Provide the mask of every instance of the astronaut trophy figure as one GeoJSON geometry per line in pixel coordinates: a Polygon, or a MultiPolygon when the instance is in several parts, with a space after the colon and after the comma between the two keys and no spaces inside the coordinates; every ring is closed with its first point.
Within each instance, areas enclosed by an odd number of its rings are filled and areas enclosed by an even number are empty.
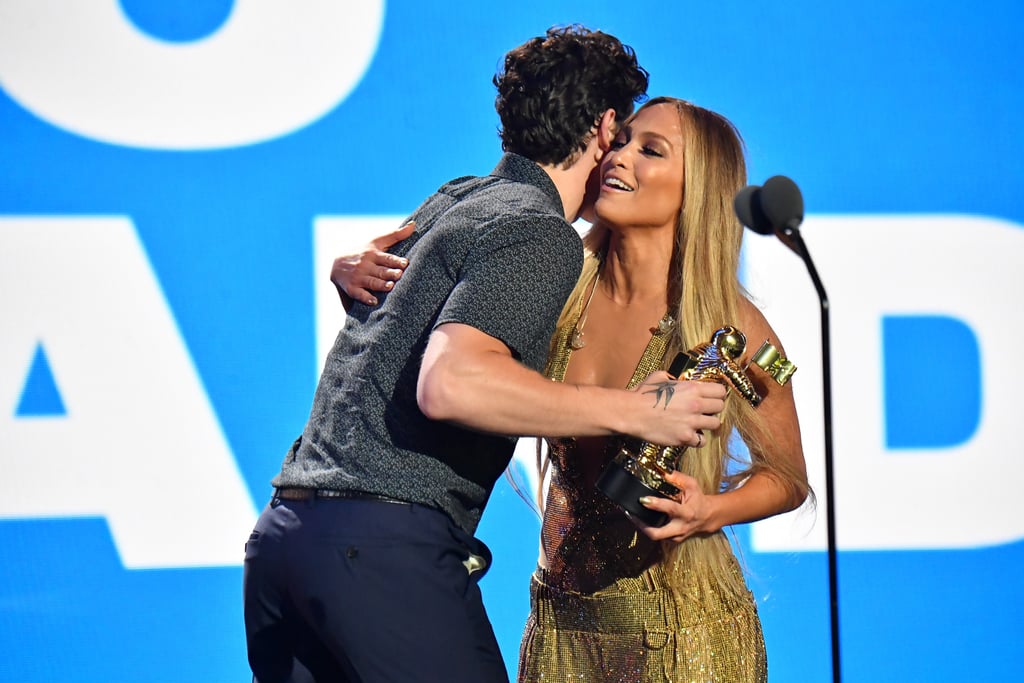
{"type": "Polygon", "coordinates": [[[729,385],[741,394],[752,406],[757,407],[762,400],[746,373],[736,362],[746,348],[746,339],[744,334],[732,326],[725,326],[714,333],[710,342],[700,344],[686,354],[682,370],[678,374],[678,378],[699,381],[716,381],[723,384],[729,385]]]}
{"type": "MultiPolygon", "coordinates": [[[[684,446],[664,446],[625,437],[621,449],[597,481],[597,487],[631,515],[652,526],[661,526],[668,521],[664,513],[647,508],[639,503],[639,498],[645,496],[675,497],[680,491],[664,478],[676,469],[685,450],[684,446]]],[[[746,348],[746,336],[730,324],[715,331],[710,340],[678,355],[668,371],[680,379],[696,381],[714,381],[724,384],[737,392],[755,408],[760,404],[763,397],[758,393],[746,372],[737,362],[746,348]]],[[[795,365],[782,357],[774,346],[766,341],[752,358],[751,362],[764,370],[781,385],[785,384],[796,369],[795,365]]]]}

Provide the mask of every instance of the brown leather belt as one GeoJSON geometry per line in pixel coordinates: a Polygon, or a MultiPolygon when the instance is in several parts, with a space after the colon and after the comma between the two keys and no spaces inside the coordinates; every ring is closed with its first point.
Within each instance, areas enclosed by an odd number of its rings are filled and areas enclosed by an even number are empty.
{"type": "Polygon", "coordinates": [[[282,500],[298,501],[321,500],[319,499],[334,500],[344,499],[349,500],[361,500],[408,505],[412,503],[382,495],[358,491],[351,491],[289,487],[275,489],[274,498],[282,500]]]}

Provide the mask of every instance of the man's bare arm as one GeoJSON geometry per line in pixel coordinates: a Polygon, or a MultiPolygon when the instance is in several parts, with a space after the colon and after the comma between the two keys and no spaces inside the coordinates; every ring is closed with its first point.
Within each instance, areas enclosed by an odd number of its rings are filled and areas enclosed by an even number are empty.
{"type": "Polygon", "coordinates": [[[514,435],[553,436],[588,436],[621,433],[633,435],[659,444],[695,446],[699,444],[698,430],[716,430],[720,425],[718,415],[724,407],[725,388],[717,383],[674,381],[665,373],[656,373],[634,391],[553,382],[516,361],[504,343],[468,325],[450,323],[439,326],[432,334],[425,352],[417,386],[417,397],[420,408],[429,418],[455,422],[476,430],[514,435]]]}

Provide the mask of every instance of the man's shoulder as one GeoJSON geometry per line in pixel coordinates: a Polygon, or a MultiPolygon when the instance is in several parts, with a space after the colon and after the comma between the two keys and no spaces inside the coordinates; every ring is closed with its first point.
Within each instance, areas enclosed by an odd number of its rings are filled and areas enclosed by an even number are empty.
{"type": "Polygon", "coordinates": [[[417,221],[435,219],[438,225],[471,225],[481,229],[491,226],[515,224],[526,221],[568,225],[558,205],[545,191],[530,184],[499,177],[485,176],[453,181],[441,187],[436,194],[424,203],[417,212],[417,221]]]}
{"type": "Polygon", "coordinates": [[[437,194],[445,195],[457,200],[469,200],[474,199],[482,201],[498,200],[504,197],[520,197],[534,200],[546,206],[550,206],[552,197],[545,189],[528,180],[497,175],[488,175],[484,176],[465,176],[448,181],[437,190],[437,194]]]}
{"type": "Polygon", "coordinates": [[[472,206],[491,204],[496,213],[518,213],[563,215],[561,199],[553,182],[540,166],[526,158],[515,154],[506,153],[491,173],[483,176],[465,176],[451,180],[440,187],[437,194],[456,202],[468,202],[472,206]]]}

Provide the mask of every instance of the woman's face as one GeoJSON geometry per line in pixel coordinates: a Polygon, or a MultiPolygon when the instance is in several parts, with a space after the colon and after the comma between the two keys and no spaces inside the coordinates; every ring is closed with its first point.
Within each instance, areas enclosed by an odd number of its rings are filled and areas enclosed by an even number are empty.
{"type": "Polygon", "coordinates": [[[605,223],[619,227],[660,227],[668,225],[675,229],[683,199],[684,147],[680,117],[676,108],[670,104],[660,104],[643,109],[625,124],[602,161],[600,190],[595,206],[597,217],[605,223]]]}

